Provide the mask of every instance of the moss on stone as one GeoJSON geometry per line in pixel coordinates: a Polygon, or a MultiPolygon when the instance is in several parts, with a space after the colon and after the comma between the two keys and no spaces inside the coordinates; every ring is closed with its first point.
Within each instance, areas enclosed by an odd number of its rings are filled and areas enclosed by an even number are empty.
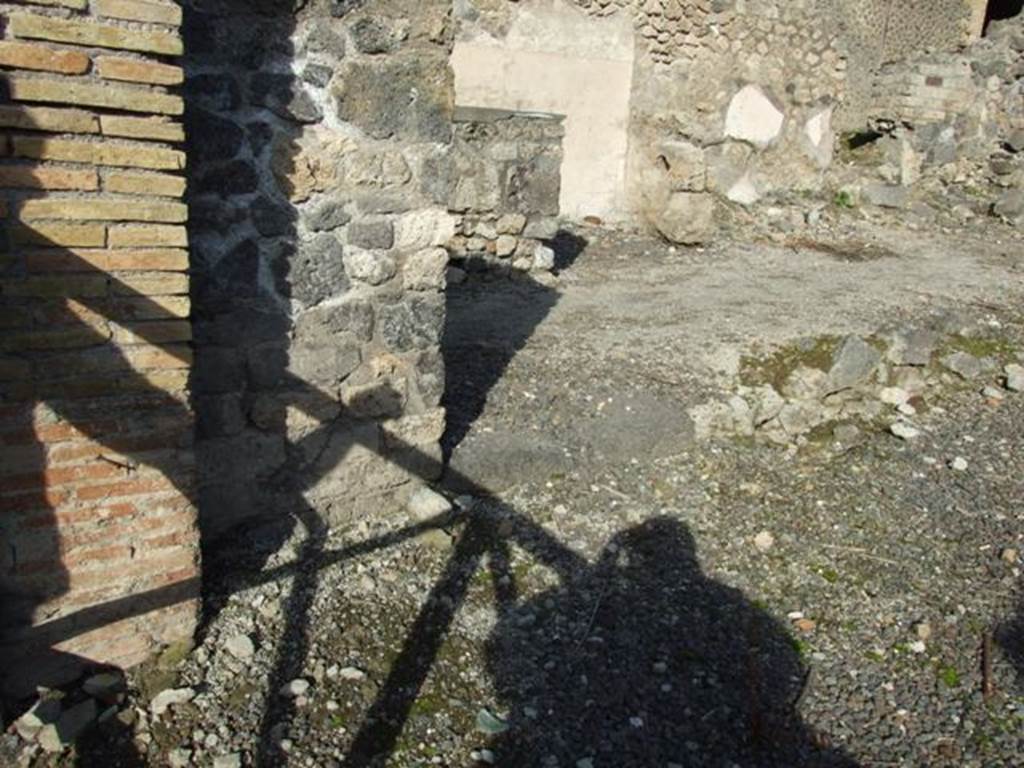
{"type": "Polygon", "coordinates": [[[990,335],[969,336],[961,334],[957,334],[947,338],[939,353],[940,358],[948,354],[959,351],[964,352],[978,358],[992,357],[1004,363],[1016,359],[1017,349],[1010,340],[1002,336],[990,335]]]}
{"type": "Polygon", "coordinates": [[[823,336],[821,337],[804,339],[778,348],[767,356],[746,355],[741,358],[740,379],[743,384],[753,387],[769,384],[780,391],[791,373],[800,366],[815,368],[826,372],[831,368],[832,360],[841,340],[835,336],[823,336]]]}

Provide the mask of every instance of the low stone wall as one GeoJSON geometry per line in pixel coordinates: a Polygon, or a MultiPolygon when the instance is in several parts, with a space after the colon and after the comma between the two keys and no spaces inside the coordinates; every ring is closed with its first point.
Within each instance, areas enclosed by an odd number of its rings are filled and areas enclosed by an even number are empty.
{"type": "Polygon", "coordinates": [[[0,159],[0,305],[0,542],[0,695],[19,695],[75,677],[88,664],[132,665],[170,644],[190,641],[195,624],[199,589],[191,409],[187,397],[192,358],[186,218],[182,115],[183,100],[174,90],[182,81],[181,7],[161,0],[49,0],[0,5],[0,81],[2,85],[0,159]]]}
{"type": "Polygon", "coordinates": [[[471,271],[551,269],[553,254],[540,240],[555,237],[558,227],[560,176],[564,130],[560,116],[516,113],[498,110],[463,109],[456,112],[452,183],[448,195],[448,208],[459,217],[456,236],[447,244],[458,266],[471,271]]]}

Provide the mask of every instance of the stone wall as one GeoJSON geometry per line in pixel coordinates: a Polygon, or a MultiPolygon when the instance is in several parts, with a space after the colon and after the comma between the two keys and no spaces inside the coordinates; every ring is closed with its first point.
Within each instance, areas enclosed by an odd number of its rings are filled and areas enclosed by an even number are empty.
{"type": "MultiPolygon", "coordinates": [[[[694,18],[703,17],[704,30],[691,32],[695,40],[668,58],[654,49],[638,55],[631,107],[631,142],[628,195],[638,215],[673,241],[700,242],[713,232],[712,202],[719,199],[750,206],[765,197],[820,190],[833,152],[832,115],[846,92],[846,62],[838,26],[819,0],[800,1],[748,3],[737,1],[695,4],[694,18]]],[[[643,18],[650,18],[652,4],[642,5],[643,18]]],[[[662,3],[662,15],[670,4],[662,3]]]]}
{"type": "MultiPolygon", "coordinates": [[[[581,141],[575,114],[587,93],[602,91],[617,110],[621,80],[608,75],[603,90],[584,75],[575,75],[572,89],[547,86],[560,78],[532,76],[532,58],[543,58],[543,72],[560,73],[598,54],[589,40],[607,39],[605,59],[633,62],[627,106],[625,173],[604,180],[624,185],[620,200],[606,194],[615,203],[593,210],[614,221],[639,216],[663,232],[683,233],[691,242],[710,233],[713,200],[750,205],[762,199],[823,190],[837,131],[866,129],[878,99],[877,85],[904,86],[877,78],[882,64],[910,59],[926,51],[952,51],[978,38],[985,18],[982,0],[928,0],[847,2],[840,0],[506,0],[460,0],[455,4],[460,27],[456,49],[457,97],[462,105],[514,109],[541,109],[567,114],[566,161],[563,167],[563,215],[580,220],[587,212],[569,195],[588,156],[597,168],[607,163],[607,156],[593,152],[594,141],[581,141]],[[535,83],[527,96],[508,83],[535,83]],[[677,226],[684,218],[707,226],[677,226]],[[742,122],[761,125],[750,130],[735,127],[742,122]],[[536,98],[542,90],[546,99],[541,107],[536,98]]],[[[611,128],[600,142],[619,151],[611,128]]],[[[942,97],[950,107],[955,97],[952,91],[942,97]]],[[[938,94],[915,94],[922,103],[938,94]]],[[[891,104],[900,94],[883,93],[891,104]]]]}
{"type": "Polygon", "coordinates": [[[204,532],[215,538],[245,520],[299,518],[307,525],[349,522],[366,513],[383,514],[411,479],[438,475],[444,414],[440,406],[444,377],[439,345],[444,316],[443,290],[448,256],[442,247],[455,232],[442,188],[451,136],[452,82],[447,63],[450,48],[449,1],[389,2],[196,0],[186,5],[187,77],[186,88],[196,354],[194,387],[198,426],[199,498],[204,532]]]}
{"type": "Polygon", "coordinates": [[[560,173],[564,132],[560,116],[505,112],[497,110],[470,109],[457,111],[452,158],[452,183],[449,190],[448,207],[459,218],[456,235],[447,245],[459,267],[472,271],[551,269],[553,254],[540,240],[554,237],[558,229],[560,173]]]}
{"type": "Polygon", "coordinates": [[[839,60],[828,53],[834,50],[834,39],[825,34],[828,18],[822,13],[824,6],[817,0],[760,1],[740,0],[573,0],[590,15],[600,17],[623,13],[631,17],[645,57],[650,62],[667,65],[680,61],[697,61],[709,55],[742,53],[741,58],[752,72],[766,66],[785,73],[795,89],[809,94],[826,87],[831,76],[827,66],[839,60]]]}
{"type": "Polygon", "coordinates": [[[840,130],[864,130],[873,102],[875,76],[881,66],[931,51],[954,51],[977,39],[984,16],[979,10],[979,0],[903,0],[897,4],[889,0],[863,0],[853,3],[836,0],[829,0],[830,12],[842,25],[844,48],[849,60],[850,77],[848,91],[836,120],[840,130]]]}
{"type": "Polygon", "coordinates": [[[851,163],[836,173],[836,181],[851,195],[860,186],[869,202],[900,206],[908,203],[911,186],[920,194],[935,193],[937,198],[952,199],[966,187],[980,212],[990,213],[983,205],[984,198],[1004,188],[1011,190],[1003,196],[1014,208],[1006,208],[1000,200],[992,210],[1010,221],[1019,220],[1019,188],[1024,179],[1019,148],[1024,146],[1024,20],[1019,17],[992,23],[986,36],[959,52],[924,53],[882,66],[876,78],[868,118],[872,131],[859,138],[874,140],[850,154],[851,163]],[[877,180],[861,185],[865,170],[877,180]],[[878,176],[890,186],[878,185],[878,176]],[[859,180],[850,175],[863,174],[859,180]]]}
{"type": "Polygon", "coordinates": [[[183,166],[179,55],[183,53],[179,6],[162,0],[51,0],[0,5],[0,147],[0,305],[0,599],[0,695],[19,695],[76,676],[84,664],[132,665],[167,645],[190,641],[197,614],[198,536],[193,495],[192,417],[187,395],[191,360],[183,166]]]}

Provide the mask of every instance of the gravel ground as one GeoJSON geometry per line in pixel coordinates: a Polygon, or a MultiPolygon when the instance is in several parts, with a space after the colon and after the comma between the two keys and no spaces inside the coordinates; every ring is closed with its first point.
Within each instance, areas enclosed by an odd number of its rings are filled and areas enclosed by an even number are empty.
{"type": "MultiPolygon", "coordinates": [[[[665,766],[1019,766],[1024,752],[1024,606],[1018,584],[1024,541],[1024,394],[980,389],[1001,386],[997,373],[967,385],[940,376],[915,422],[921,436],[904,441],[871,424],[843,444],[824,434],[779,446],[746,439],[696,440],[687,409],[728,388],[737,345],[746,352],[799,336],[870,331],[885,323],[953,311],[960,326],[995,329],[1007,355],[1023,349],[1019,243],[987,250],[974,241],[942,258],[958,267],[946,283],[929,256],[915,268],[895,250],[875,263],[873,281],[860,296],[842,297],[846,312],[828,312],[835,297],[780,294],[758,308],[754,290],[720,307],[739,321],[716,328],[709,288],[682,288],[725,258],[733,275],[754,259],[771,275],[777,251],[723,245],[709,252],[674,254],[651,242],[591,233],[592,247],[551,286],[472,281],[452,298],[448,353],[453,467],[469,477],[448,477],[457,508],[443,519],[371,522],[315,540],[268,529],[246,531],[207,568],[208,621],[196,649],[182,659],[134,674],[122,710],[61,758],[25,751],[14,736],[4,736],[0,759],[27,765],[316,766],[348,765],[665,766]],[[906,280],[934,295],[923,302],[872,287],[906,280]],[[182,690],[181,700],[158,717],[149,702],[164,689],[182,690]],[[800,306],[798,318],[758,327],[788,302],[800,306]],[[971,258],[980,265],[970,281],[959,281],[971,258]],[[652,255],[651,270],[635,269],[644,251],[652,255]],[[645,325],[642,301],[658,321],[645,325]],[[672,335],[671,323],[696,325],[672,335]]],[[[839,284],[864,272],[865,262],[832,260],[839,284]]]]}

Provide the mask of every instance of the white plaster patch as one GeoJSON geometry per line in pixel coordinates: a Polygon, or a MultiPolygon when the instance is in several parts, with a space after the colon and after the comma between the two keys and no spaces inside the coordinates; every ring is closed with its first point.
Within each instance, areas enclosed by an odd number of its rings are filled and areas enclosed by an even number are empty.
{"type": "Polygon", "coordinates": [[[462,22],[451,59],[455,80],[456,105],[565,115],[559,215],[578,220],[593,214],[607,221],[621,221],[629,217],[625,199],[626,164],[635,50],[633,23],[626,13],[594,19],[568,0],[522,0],[514,5],[511,24],[503,38],[494,38],[487,30],[462,22]]]}
{"type": "Polygon", "coordinates": [[[746,85],[731,100],[726,116],[725,135],[763,147],[768,146],[780,135],[785,118],[784,114],[757,85],[746,85]]]}
{"type": "Polygon", "coordinates": [[[757,202],[761,196],[753,182],[748,175],[744,174],[727,192],[726,197],[734,202],[744,205],[751,205],[757,202]]]}
{"type": "Polygon", "coordinates": [[[825,125],[827,117],[825,113],[818,113],[809,120],[806,125],[805,131],[813,146],[819,147],[824,137],[825,125]]]}
{"type": "Polygon", "coordinates": [[[804,133],[810,143],[810,153],[820,167],[825,168],[831,164],[834,150],[834,134],[832,128],[832,108],[829,107],[820,111],[811,117],[805,125],[804,133]]]}

